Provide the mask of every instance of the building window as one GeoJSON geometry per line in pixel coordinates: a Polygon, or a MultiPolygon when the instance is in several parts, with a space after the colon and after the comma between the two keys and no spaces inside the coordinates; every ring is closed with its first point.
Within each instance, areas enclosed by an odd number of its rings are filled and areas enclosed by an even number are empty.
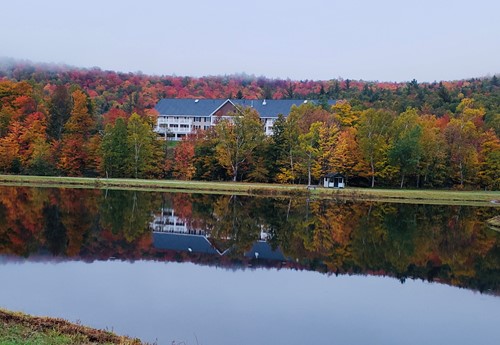
{"type": "Polygon", "coordinates": [[[178,124],[170,124],[169,127],[172,128],[178,128],[178,124]]]}
{"type": "Polygon", "coordinates": [[[189,128],[189,125],[183,124],[182,125],[181,123],[180,128],[189,128]]]}

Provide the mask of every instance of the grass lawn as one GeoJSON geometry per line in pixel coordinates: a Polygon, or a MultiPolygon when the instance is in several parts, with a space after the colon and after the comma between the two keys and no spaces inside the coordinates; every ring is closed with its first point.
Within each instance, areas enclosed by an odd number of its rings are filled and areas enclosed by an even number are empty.
{"type": "Polygon", "coordinates": [[[43,317],[35,317],[20,313],[16,313],[0,309],[0,344],[19,345],[29,344],[46,345],[63,345],[104,344],[138,345],[143,344],[137,339],[133,339],[126,337],[118,336],[108,331],[98,330],[71,323],[66,320],[43,317]]]}
{"type": "Polygon", "coordinates": [[[369,200],[447,204],[458,204],[500,206],[500,191],[478,191],[399,189],[356,188],[334,189],[319,187],[310,190],[304,185],[272,184],[236,182],[216,182],[169,180],[119,179],[59,177],[24,176],[14,175],[0,175],[0,185],[21,186],[50,186],[79,188],[124,189],[155,191],[172,191],[234,194],[280,196],[297,196],[301,195],[313,198],[343,198],[357,200],[369,200]]]}

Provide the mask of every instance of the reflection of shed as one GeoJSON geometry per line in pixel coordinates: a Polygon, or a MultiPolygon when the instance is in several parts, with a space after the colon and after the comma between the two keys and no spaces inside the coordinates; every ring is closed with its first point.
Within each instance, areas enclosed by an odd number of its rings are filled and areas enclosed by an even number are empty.
{"type": "Polygon", "coordinates": [[[279,248],[273,249],[269,243],[261,240],[254,243],[252,247],[249,251],[244,254],[246,258],[252,258],[270,260],[284,261],[287,260],[279,248]]]}
{"type": "Polygon", "coordinates": [[[324,178],[324,187],[331,188],[344,188],[346,184],[345,183],[345,176],[339,173],[328,173],[324,178]]]}

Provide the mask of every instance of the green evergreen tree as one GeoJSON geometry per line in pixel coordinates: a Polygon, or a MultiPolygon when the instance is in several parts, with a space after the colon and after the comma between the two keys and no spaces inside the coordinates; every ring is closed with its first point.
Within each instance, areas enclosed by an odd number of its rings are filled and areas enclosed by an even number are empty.
{"type": "Polygon", "coordinates": [[[57,85],[52,95],[49,103],[49,107],[50,115],[48,119],[47,134],[50,138],[57,140],[61,140],[64,126],[70,117],[72,109],[72,103],[71,96],[67,89],[64,85],[57,85]]]}
{"type": "Polygon", "coordinates": [[[130,154],[129,147],[127,143],[127,126],[123,118],[118,118],[114,125],[108,124],[105,129],[101,147],[102,165],[102,169],[106,177],[126,177],[127,167],[127,162],[130,154]]]}

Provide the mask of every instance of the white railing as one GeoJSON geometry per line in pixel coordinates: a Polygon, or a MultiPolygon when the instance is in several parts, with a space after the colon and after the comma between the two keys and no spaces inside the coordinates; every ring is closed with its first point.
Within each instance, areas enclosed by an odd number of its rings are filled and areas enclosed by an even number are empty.
{"type": "Polygon", "coordinates": [[[157,121],[158,121],[159,124],[172,123],[190,123],[194,121],[194,117],[178,117],[170,116],[166,117],[160,116],[157,121]]]}

